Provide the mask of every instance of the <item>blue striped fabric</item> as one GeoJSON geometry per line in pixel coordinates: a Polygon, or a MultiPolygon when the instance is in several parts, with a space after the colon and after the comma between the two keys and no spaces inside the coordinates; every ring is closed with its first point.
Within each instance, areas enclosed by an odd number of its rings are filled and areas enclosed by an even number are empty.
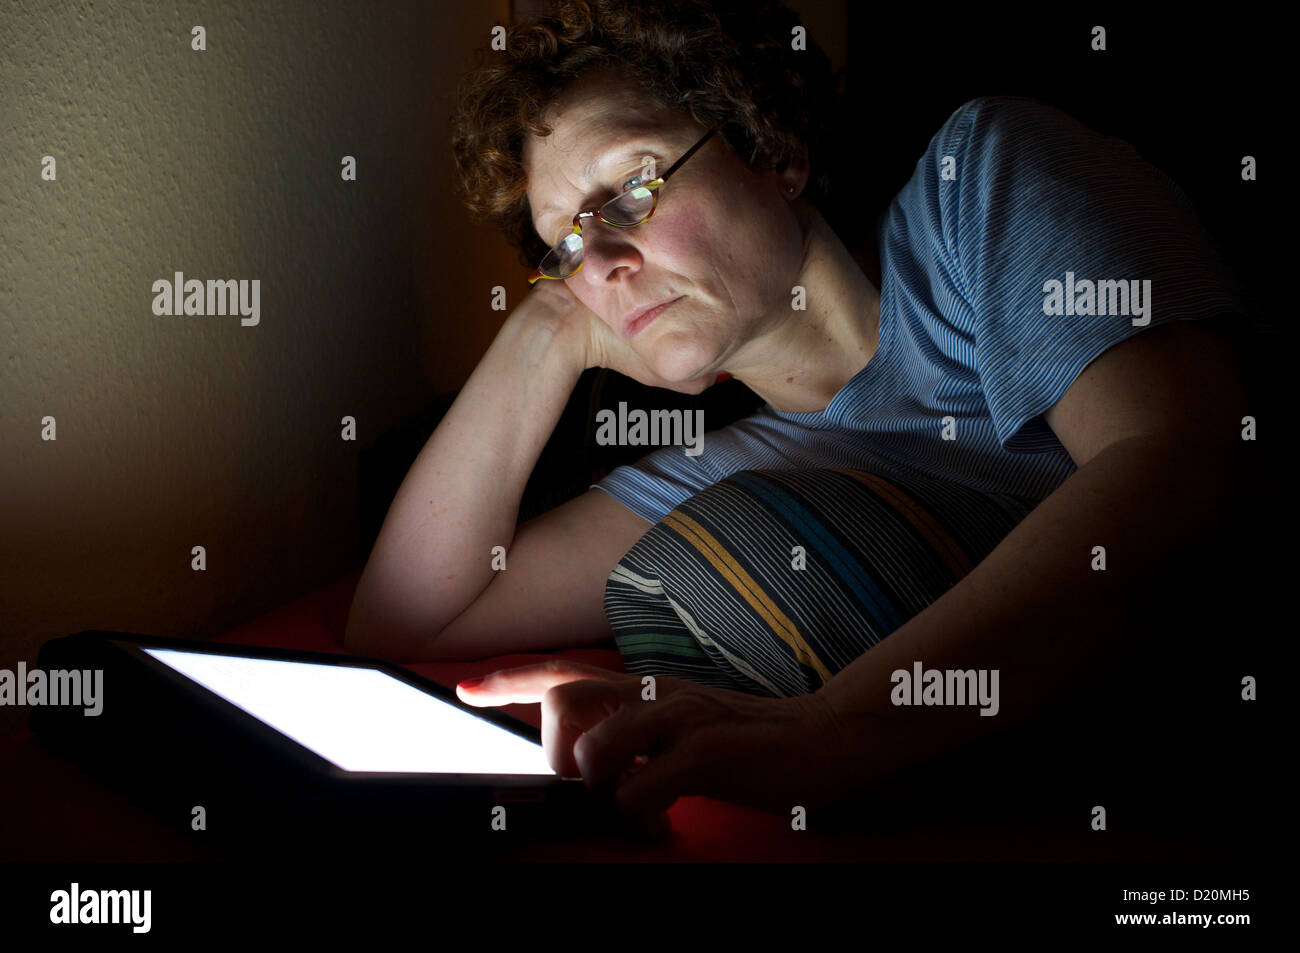
{"type": "Polygon", "coordinates": [[[653,523],[701,490],[743,469],[843,467],[903,479],[919,476],[951,480],[980,491],[1042,501],[1077,468],[1040,415],[1054,404],[1089,362],[1121,340],[1167,322],[1235,314],[1257,331],[1273,328],[1231,278],[1180,189],[1124,142],[1094,132],[1053,107],[1021,97],[986,97],[963,104],[933,137],[912,176],[876,225],[882,277],[880,340],[871,361],[818,413],[785,413],[766,405],[757,414],[705,435],[700,456],[687,456],[682,447],[665,447],[611,473],[595,485],[653,523]],[[1045,282],[1066,280],[1067,271],[1078,280],[1150,280],[1152,305],[1149,324],[1135,327],[1129,315],[1044,315],[1045,282]],[[942,440],[942,417],[955,420],[955,439],[942,440]],[[943,179],[941,162],[951,155],[955,178],[943,179]]]}
{"type": "Polygon", "coordinates": [[[874,474],[832,469],[740,471],[686,500],[644,534],[608,575],[603,604],[627,672],[637,675],[668,676],[751,694],[786,697],[814,692],[845,667],[944,594],[988,554],[1033,509],[1033,502],[987,494],[948,481],[915,479],[891,483],[874,474]]]}

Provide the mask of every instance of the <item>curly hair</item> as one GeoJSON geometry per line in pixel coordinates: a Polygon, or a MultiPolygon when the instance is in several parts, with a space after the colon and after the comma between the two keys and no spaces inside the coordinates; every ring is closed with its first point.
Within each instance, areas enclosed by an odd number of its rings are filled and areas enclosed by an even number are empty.
{"type": "Polygon", "coordinates": [[[808,36],[805,49],[792,49],[793,29],[801,24],[796,14],[776,0],[557,0],[549,14],[508,28],[504,52],[477,51],[477,66],[461,80],[451,120],[451,135],[459,195],[471,212],[493,223],[519,253],[520,264],[531,268],[548,250],[532,227],[522,152],[527,135],[546,136],[554,130],[539,118],[579,76],[595,68],[611,69],[643,87],[653,103],[687,114],[707,129],[718,126],[729,145],[754,171],[783,170],[806,147],[812,171],[804,194],[834,225],[835,205],[831,200],[833,152],[828,146],[840,117],[840,83],[822,49],[808,36]]]}

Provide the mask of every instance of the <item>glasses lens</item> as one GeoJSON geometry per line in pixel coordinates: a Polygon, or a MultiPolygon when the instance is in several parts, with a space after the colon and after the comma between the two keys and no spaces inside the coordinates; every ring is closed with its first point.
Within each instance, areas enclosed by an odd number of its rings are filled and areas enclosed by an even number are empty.
{"type": "MultiPolygon", "coordinates": [[[[655,190],[643,187],[636,187],[611,200],[601,208],[601,214],[608,223],[618,226],[634,226],[646,220],[654,209],[655,201],[655,190]]],[[[566,278],[574,275],[583,261],[583,245],[581,236],[576,233],[572,233],[551,249],[543,259],[540,266],[542,274],[555,278],[566,278]]]]}
{"type": "Polygon", "coordinates": [[[646,219],[654,208],[654,191],[642,186],[628,190],[606,204],[601,211],[605,219],[615,225],[629,226],[638,224],[646,219]]]}
{"type": "Polygon", "coordinates": [[[549,251],[542,261],[540,267],[543,274],[555,278],[568,278],[576,272],[582,261],[582,240],[578,234],[572,233],[549,251]]]}

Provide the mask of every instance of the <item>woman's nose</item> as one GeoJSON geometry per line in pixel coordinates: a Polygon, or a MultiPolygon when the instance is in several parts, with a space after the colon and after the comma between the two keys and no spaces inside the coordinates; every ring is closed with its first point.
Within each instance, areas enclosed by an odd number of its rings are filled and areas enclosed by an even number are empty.
{"type": "Polygon", "coordinates": [[[641,252],[627,234],[627,230],[600,223],[593,228],[583,229],[583,270],[592,270],[589,280],[607,282],[616,268],[626,268],[633,272],[640,267],[643,260],[641,252]]]}

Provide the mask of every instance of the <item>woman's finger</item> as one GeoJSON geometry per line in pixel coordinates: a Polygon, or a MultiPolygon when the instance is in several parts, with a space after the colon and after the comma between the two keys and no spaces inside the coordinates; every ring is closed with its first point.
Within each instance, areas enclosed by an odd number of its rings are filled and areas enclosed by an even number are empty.
{"type": "Polygon", "coordinates": [[[580,777],[582,773],[574,755],[574,746],[581,736],[618,711],[637,686],[631,684],[583,679],[552,687],[542,696],[542,743],[549,762],[554,770],[563,777],[580,777]]]}
{"type": "Polygon", "coordinates": [[[642,770],[654,761],[660,751],[673,744],[681,727],[673,717],[673,708],[661,702],[643,700],[639,691],[626,695],[619,709],[589,729],[574,743],[573,754],[582,778],[594,791],[613,793],[627,777],[642,770]]]}
{"type": "Polygon", "coordinates": [[[495,671],[479,679],[462,681],[457,686],[458,697],[466,703],[482,706],[539,703],[546,692],[554,686],[577,680],[622,681],[632,677],[595,666],[561,659],[553,659],[542,663],[495,671]]]}

